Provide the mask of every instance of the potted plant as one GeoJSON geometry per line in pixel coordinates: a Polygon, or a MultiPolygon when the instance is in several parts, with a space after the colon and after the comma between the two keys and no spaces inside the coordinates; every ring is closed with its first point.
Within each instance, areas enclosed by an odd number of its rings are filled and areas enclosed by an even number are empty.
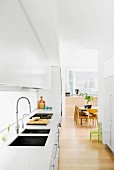
{"type": "Polygon", "coordinates": [[[80,93],[80,95],[78,95],[84,97],[87,103],[87,105],[85,105],[85,108],[91,108],[93,106],[88,104],[88,103],[93,100],[94,100],[94,97],[89,95],[86,93],[80,93]]]}

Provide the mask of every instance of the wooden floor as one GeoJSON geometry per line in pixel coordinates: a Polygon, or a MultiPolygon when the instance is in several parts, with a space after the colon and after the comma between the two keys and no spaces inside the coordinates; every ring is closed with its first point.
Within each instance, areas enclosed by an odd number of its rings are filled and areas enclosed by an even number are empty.
{"type": "Polygon", "coordinates": [[[98,143],[96,139],[92,142],[90,142],[89,137],[89,133],[92,127],[91,128],[81,127],[77,127],[74,122],[73,117],[74,116],[64,116],[62,119],[62,127],[60,139],[60,149],[59,162],[59,166],[58,170],[114,170],[114,156],[102,143],[98,143]]]}

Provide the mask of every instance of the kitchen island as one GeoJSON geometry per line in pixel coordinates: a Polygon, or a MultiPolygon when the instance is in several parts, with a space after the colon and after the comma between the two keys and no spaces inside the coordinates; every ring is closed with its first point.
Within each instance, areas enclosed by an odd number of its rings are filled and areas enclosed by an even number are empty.
{"type": "MultiPolygon", "coordinates": [[[[38,135],[36,136],[48,136],[45,146],[9,146],[9,145],[17,136],[15,128],[15,124],[11,129],[8,133],[6,142],[1,140],[0,145],[0,152],[1,150],[0,159],[0,170],[26,170],[24,169],[31,170],[48,170],[57,169],[58,157],[59,143],[59,139],[58,124],[60,123],[61,119],[61,117],[57,110],[50,110],[52,111],[42,110],[38,109],[31,113],[29,117],[35,114],[36,113],[53,113],[53,115],[51,119],[49,119],[49,121],[47,125],[26,125],[25,128],[28,129],[50,129],[50,133],[48,134],[28,134],[32,136],[38,135]]],[[[20,134],[18,135],[27,135],[25,134],[21,134],[21,133],[23,130],[24,129],[20,128],[20,134]]],[[[21,122],[18,123],[21,125],[21,122]]]]}

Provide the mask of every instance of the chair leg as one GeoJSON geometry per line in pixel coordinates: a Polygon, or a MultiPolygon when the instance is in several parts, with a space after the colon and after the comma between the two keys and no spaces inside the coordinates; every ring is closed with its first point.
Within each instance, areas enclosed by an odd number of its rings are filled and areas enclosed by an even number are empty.
{"type": "Polygon", "coordinates": [[[88,127],[89,123],[89,121],[90,120],[86,119],[86,127],[88,127]]]}
{"type": "Polygon", "coordinates": [[[76,116],[74,111],[74,122],[76,120],[76,116]]]}
{"type": "Polygon", "coordinates": [[[82,124],[82,118],[81,120],[81,126],[82,124]]]}
{"type": "Polygon", "coordinates": [[[99,141],[99,133],[98,135],[98,143],[99,141]]]}
{"type": "Polygon", "coordinates": [[[98,127],[98,119],[96,119],[96,124],[98,127]]]}
{"type": "Polygon", "coordinates": [[[75,118],[76,126],[78,121],[77,118],[75,118]]]}
{"type": "Polygon", "coordinates": [[[98,136],[98,141],[101,142],[101,133],[99,133],[98,136]]]}
{"type": "Polygon", "coordinates": [[[79,119],[77,119],[77,126],[79,126],[79,119]]]}
{"type": "Polygon", "coordinates": [[[93,120],[93,126],[94,124],[94,118],[93,120]]]}

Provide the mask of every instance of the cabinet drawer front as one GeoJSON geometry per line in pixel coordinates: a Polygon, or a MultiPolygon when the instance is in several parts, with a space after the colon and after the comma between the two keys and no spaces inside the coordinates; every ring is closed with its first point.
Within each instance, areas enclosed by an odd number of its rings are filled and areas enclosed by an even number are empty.
{"type": "Polygon", "coordinates": [[[105,61],[104,64],[104,78],[108,78],[109,77],[114,76],[114,56],[112,56],[112,57],[105,61]]]}

